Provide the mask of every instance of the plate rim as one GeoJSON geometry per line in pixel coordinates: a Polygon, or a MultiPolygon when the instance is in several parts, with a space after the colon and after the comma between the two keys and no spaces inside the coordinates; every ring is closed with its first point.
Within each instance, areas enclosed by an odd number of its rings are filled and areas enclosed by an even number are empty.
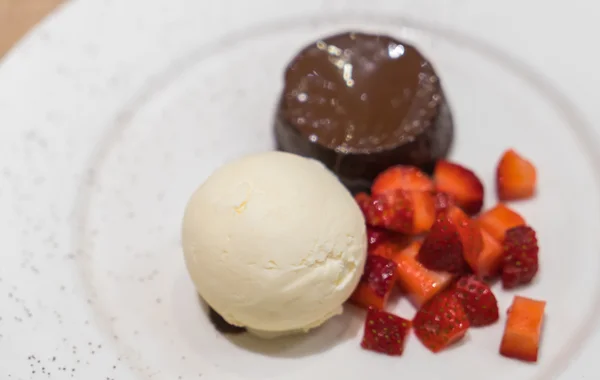
{"type": "MultiPolygon", "coordinates": [[[[592,147],[598,144],[593,142],[597,140],[592,131],[591,123],[585,120],[582,113],[577,111],[577,107],[573,104],[566,113],[571,114],[575,111],[575,119],[578,119],[581,124],[576,124],[583,126],[580,128],[584,131],[585,137],[582,141],[577,140],[587,147],[586,152],[586,156],[594,156],[593,162],[600,162],[600,153],[597,153],[592,147]]],[[[32,32],[30,38],[34,39],[39,37],[38,32],[45,27],[49,27],[58,20],[63,12],[75,12],[71,10],[77,2],[68,3],[57,11],[55,15],[41,26],[32,32]]],[[[21,44],[9,53],[6,59],[11,60],[13,65],[20,60],[26,59],[26,50],[32,47],[23,48],[26,49],[21,51],[21,44]]],[[[548,89],[556,95],[558,100],[562,98],[562,94],[548,81],[542,79],[542,83],[544,88],[548,89]]],[[[541,75],[526,65],[519,63],[518,66],[527,70],[531,73],[533,78],[537,78],[541,75]]],[[[589,339],[586,343],[581,345],[577,351],[578,353],[583,346],[589,345],[589,339]]],[[[600,304],[593,310],[600,311],[600,304]]],[[[570,100],[566,98],[566,104],[570,104],[570,100]]],[[[597,322],[595,330],[598,329],[597,322]]],[[[560,372],[564,375],[564,370],[560,372]]],[[[563,108],[562,112],[566,112],[563,108]]],[[[596,180],[600,185],[600,181],[596,180]]]]}

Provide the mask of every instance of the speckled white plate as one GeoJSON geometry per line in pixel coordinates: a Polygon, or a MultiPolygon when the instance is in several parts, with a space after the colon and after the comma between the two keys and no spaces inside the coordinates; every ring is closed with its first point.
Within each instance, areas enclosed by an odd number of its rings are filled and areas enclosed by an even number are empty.
{"type": "MultiPolygon", "coordinates": [[[[433,1],[369,1],[303,0],[300,4],[277,1],[218,1],[167,0],[142,2],[116,1],[73,3],[35,31],[0,67],[0,379],[148,379],[157,380],[198,379],[223,380],[400,378],[455,379],[579,379],[598,372],[591,352],[599,347],[596,319],[600,310],[600,193],[597,133],[587,120],[600,116],[592,106],[597,82],[593,78],[599,57],[580,49],[575,60],[560,50],[569,40],[565,28],[548,38],[552,24],[541,20],[535,31],[526,24],[540,5],[535,1],[507,1],[490,12],[482,2],[461,0],[444,7],[433,1]],[[443,79],[456,119],[457,135],[453,158],[474,168],[486,182],[488,206],[494,203],[493,171],[501,150],[511,146],[529,156],[538,166],[540,192],[535,200],[514,205],[537,228],[541,242],[541,273],[534,285],[515,292],[497,292],[503,318],[494,327],[472,330],[464,343],[437,356],[426,351],[412,336],[402,359],[377,355],[359,349],[361,315],[354,310],[306,336],[265,343],[246,336],[228,338],[213,330],[186,274],[179,243],[180,219],[189,194],[213,169],[234,156],[272,148],[271,120],[285,62],[304,44],[329,32],[356,29],[383,32],[414,42],[430,57],[443,79]],[[515,293],[549,301],[539,364],[528,365],[502,358],[497,353],[504,322],[504,313],[515,293]]],[[[574,36],[595,12],[575,7],[579,21],[568,28],[574,36]]],[[[401,300],[394,310],[407,318],[415,311],[401,300]]],[[[544,2],[548,14],[560,15],[565,9],[544,2]]]]}

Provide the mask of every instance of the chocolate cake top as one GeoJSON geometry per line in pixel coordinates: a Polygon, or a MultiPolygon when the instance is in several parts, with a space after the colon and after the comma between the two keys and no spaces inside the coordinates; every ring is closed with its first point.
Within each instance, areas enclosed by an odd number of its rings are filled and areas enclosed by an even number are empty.
{"type": "Polygon", "coordinates": [[[343,33],[316,42],[303,49],[289,64],[285,73],[285,84],[280,111],[283,118],[312,142],[343,153],[366,153],[391,149],[409,142],[429,127],[437,112],[438,105],[442,98],[439,80],[429,62],[412,46],[387,36],[356,33],[343,33]]]}

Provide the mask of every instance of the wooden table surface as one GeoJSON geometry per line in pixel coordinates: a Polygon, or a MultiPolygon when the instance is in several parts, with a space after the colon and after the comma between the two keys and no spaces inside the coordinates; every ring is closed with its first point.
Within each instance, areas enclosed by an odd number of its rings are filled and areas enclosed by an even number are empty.
{"type": "Polygon", "coordinates": [[[64,0],[0,0],[0,58],[32,27],[59,5],[64,0]]]}

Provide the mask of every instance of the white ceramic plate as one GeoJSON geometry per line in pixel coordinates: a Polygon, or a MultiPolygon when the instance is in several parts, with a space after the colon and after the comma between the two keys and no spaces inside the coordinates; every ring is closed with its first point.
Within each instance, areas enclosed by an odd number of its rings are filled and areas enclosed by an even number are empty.
{"type": "MultiPolygon", "coordinates": [[[[570,100],[534,70],[471,33],[455,31],[448,12],[437,11],[427,1],[398,12],[383,11],[391,2],[380,1],[380,13],[352,12],[361,8],[355,2],[304,0],[303,5],[264,1],[265,13],[242,1],[226,1],[212,7],[182,0],[146,3],[142,12],[133,4],[76,4],[36,32],[0,69],[0,338],[0,377],[18,379],[211,379],[220,380],[313,379],[387,377],[442,379],[551,379],[563,373],[595,327],[600,304],[600,215],[600,184],[596,167],[600,162],[594,132],[570,100]],[[499,154],[510,146],[529,156],[539,168],[539,194],[535,200],[514,205],[538,231],[541,247],[541,271],[534,285],[514,292],[497,291],[503,318],[494,327],[471,330],[465,343],[435,356],[427,351],[411,336],[402,359],[376,355],[360,349],[362,314],[352,310],[305,336],[267,342],[244,336],[226,337],[213,330],[185,272],[179,241],[180,223],[184,206],[191,192],[219,165],[244,153],[272,149],[271,120],[284,66],[296,50],[317,37],[347,29],[383,32],[415,43],[431,59],[441,75],[454,112],[457,134],[452,158],[474,168],[486,182],[488,207],[494,203],[493,173],[499,154]],[[506,309],[515,293],[548,301],[547,315],[539,364],[529,365],[503,358],[498,353],[506,309]]],[[[394,308],[397,313],[410,318],[415,311],[402,299],[394,308]]],[[[580,373],[590,373],[591,362],[579,360],[580,373]]],[[[478,9],[473,4],[460,3],[462,9],[478,9]]]]}

